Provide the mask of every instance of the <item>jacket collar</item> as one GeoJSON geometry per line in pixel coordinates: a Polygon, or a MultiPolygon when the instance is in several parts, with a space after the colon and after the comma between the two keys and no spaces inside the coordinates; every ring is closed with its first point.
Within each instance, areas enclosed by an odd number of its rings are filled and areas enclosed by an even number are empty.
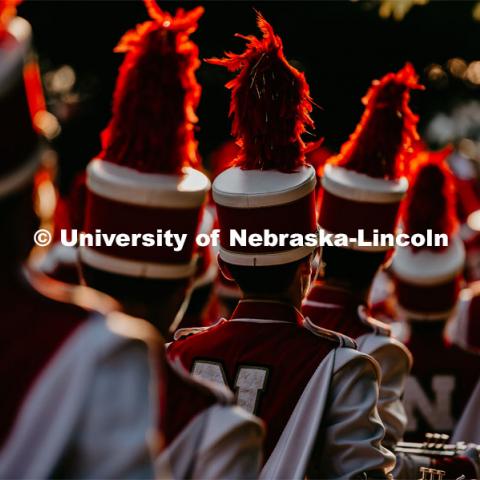
{"type": "Polygon", "coordinates": [[[232,321],[246,320],[271,321],[296,324],[302,325],[304,320],[303,316],[293,305],[279,301],[246,299],[239,302],[230,319],[232,321]]]}
{"type": "Polygon", "coordinates": [[[334,306],[345,308],[357,308],[363,304],[352,292],[345,288],[329,285],[322,282],[316,282],[307,298],[309,300],[334,306]]]}

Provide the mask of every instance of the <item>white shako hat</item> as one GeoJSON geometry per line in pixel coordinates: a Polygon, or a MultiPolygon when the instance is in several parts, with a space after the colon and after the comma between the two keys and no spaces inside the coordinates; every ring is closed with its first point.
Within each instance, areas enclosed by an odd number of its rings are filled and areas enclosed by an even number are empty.
{"type": "Polygon", "coordinates": [[[187,235],[186,246],[177,253],[169,246],[93,247],[80,248],[80,259],[86,265],[115,274],[154,279],[177,279],[190,277],[196,270],[195,237],[201,221],[203,208],[210,185],[208,177],[198,169],[200,165],[194,133],[196,120],[195,111],[202,91],[194,74],[199,65],[197,46],[188,36],[195,31],[204,8],[198,7],[188,12],[181,9],[173,16],[161,10],[154,0],[144,0],[151,19],[125,34],[116,48],[116,52],[127,52],[120,69],[113,98],[113,114],[109,124],[102,134],[102,153],[87,166],[87,197],[84,230],[90,234],[99,230],[103,233],[153,234],[156,239],[158,230],[187,235]]]}
{"type": "Polygon", "coordinates": [[[411,236],[415,234],[427,235],[427,230],[431,230],[433,234],[445,234],[448,239],[448,247],[416,247],[412,246],[396,247],[391,266],[395,280],[397,301],[399,306],[410,319],[441,319],[447,317],[456,305],[460,284],[460,280],[465,260],[465,252],[463,244],[458,235],[458,220],[456,214],[454,180],[445,160],[451,151],[447,148],[439,152],[421,152],[418,157],[409,192],[402,208],[401,222],[403,226],[403,232],[411,236]]]}
{"type": "MultiPolygon", "coordinates": [[[[417,83],[418,78],[411,64],[406,64],[398,73],[389,73],[379,80],[375,80],[362,101],[365,106],[365,110],[359,123],[347,142],[343,145],[339,154],[328,161],[322,179],[322,187],[319,200],[319,225],[327,232],[337,234],[347,234],[350,239],[357,238],[359,229],[363,229],[365,240],[371,241],[374,233],[394,233],[399,206],[408,188],[408,182],[404,176],[405,164],[411,153],[414,143],[418,141],[416,129],[418,118],[409,108],[410,90],[423,88],[417,83]]],[[[389,250],[389,246],[364,246],[350,241],[348,248],[371,251],[389,250]]]]}
{"type": "Polygon", "coordinates": [[[38,168],[40,162],[39,143],[39,131],[35,124],[36,114],[45,111],[45,105],[38,66],[32,47],[32,32],[30,24],[22,18],[16,16],[16,5],[20,2],[11,0],[0,3],[0,155],[0,199],[16,192],[31,181],[38,168]]]}
{"type": "Polygon", "coordinates": [[[309,114],[312,108],[308,85],[303,74],[291,66],[284,57],[282,43],[269,23],[258,12],[257,23],[263,35],[261,40],[253,36],[241,37],[248,41],[245,51],[240,54],[228,53],[224,59],[210,59],[210,63],[224,66],[231,71],[238,71],[237,76],[226,85],[232,92],[230,111],[233,117],[232,133],[241,149],[237,158],[232,160],[232,166],[216,177],[213,186],[213,198],[216,205],[220,230],[220,243],[219,256],[227,263],[245,266],[267,266],[287,264],[308,256],[316,247],[303,246],[295,247],[286,242],[286,246],[268,246],[264,242],[259,246],[231,244],[231,232],[245,230],[248,237],[256,232],[262,235],[266,229],[275,234],[304,234],[317,232],[315,208],[315,169],[304,162],[305,146],[301,138],[307,127],[314,127],[309,114]]]}

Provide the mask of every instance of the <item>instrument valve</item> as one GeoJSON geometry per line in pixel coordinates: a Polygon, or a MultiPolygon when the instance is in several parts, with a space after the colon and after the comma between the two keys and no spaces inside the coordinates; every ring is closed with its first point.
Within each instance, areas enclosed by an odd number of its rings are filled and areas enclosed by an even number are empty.
{"type": "Polygon", "coordinates": [[[420,472],[423,476],[418,480],[442,480],[445,476],[446,472],[444,471],[426,467],[420,467],[420,472]]]}

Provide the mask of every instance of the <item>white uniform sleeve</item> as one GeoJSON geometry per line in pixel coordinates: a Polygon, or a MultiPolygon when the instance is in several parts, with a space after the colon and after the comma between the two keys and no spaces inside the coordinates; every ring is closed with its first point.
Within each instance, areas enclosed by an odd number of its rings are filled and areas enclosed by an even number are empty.
{"type": "Polygon", "coordinates": [[[199,414],[185,427],[168,447],[162,451],[155,461],[156,473],[157,478],[178,480],[193,478],[205,480],[222,479],[243,479],[258,478],[258,474],[261,464],[262,443],[264,434],[263,425],[257,418],[238,407],[230,405],[224,405],[217,403],[199,414]]]}
{"type": "Polygon", "coordinates": [[[153,465],[149,448],[148,437],[154,425],[154,410],[150,396],[151,373],[146,345],[139,341],[125,341],[102,359],[97,367],[82,415],[79,420],[70,446],[59,466],[62,475],[72,478],[130,479],[153,478],[153,465]]]}
{"type": "Polygon", "coordinates": [[[263,427],[259,420],[237,407],[216,405],[208,411],[209,417],[196,458],[194,471],[192,477],[204,480],[215,479],[249,479],[258,478],[262,457],[263,427]]]}
{"type": "Polygon", "coordinates": [[[384,429],[377,410],[378,390],[378,370],[371,358],[366,355],[358,354],[335,373],[332,380],[326,412],[320,432],[318,446],[322,456],[314,459],[314,464],[318,465],[320,478],[334,478],[338,479],[363,478],[363,472],[367,472],[368,478],[388,478],[388,474],[394,467],[394,455],[380,444],[384,436],[384,429]]]}
{"type": "MultiPolygon", "coordinates": [[[[386,431],[383,444],[393,451],[394,446],[403,439],[407,423],[407,417],[402,400],[406,379],[411,369],[412,361],[411,356],[405,347],[395,340],[390,339],[388,343],[369,353],[379,364],[381,371],[381,381],[379,395],[378,410],[386,431]]],[[[394,478],[417,478],[421,466],[430,466],[429,458],[398,453],[396,457],[396,464],[393,473],[394,478]]]]}
{"type": "Polygon", "coordinates": [[[398,441],[402,440],[407,424],[407,417],[402,400],[406,380],[410,371],[411,365],[410,358],[404,350],[392,342],[376,350],[370,354],[379,364],[381,372],[381,381],[379,393],[378,411],[386,430],[385,434],[384,443],[387,447],[393,447],[398,441]]]}

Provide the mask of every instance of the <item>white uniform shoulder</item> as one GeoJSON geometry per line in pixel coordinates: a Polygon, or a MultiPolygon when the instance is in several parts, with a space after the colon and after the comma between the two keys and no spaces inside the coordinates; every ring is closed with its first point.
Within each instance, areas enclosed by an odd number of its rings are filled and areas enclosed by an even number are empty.
{"type": "Polygon", "coordinates": [[[356,341],[345,335],[338,332],[327,329],[314,324],[309,317],[304,317],[303,325],[306,329],[315,334],[315,335],[334,342],[340,347],[348,348],[357,349],[356,341]]]}
{"type": "Polygon", "coordinates": [[[372,332],[361,336],[356,339],[359,350],[374,357],[381,364],[384,359],[393,358],[399,364],[399,359],[403,359],[407,373],[411,368],[413,364],[413,357],[408,347],[398,340],[391,336],[378,335],[372,332]]]}
{"type": "MultiPolygon", "coordinates": [[[[131,473],[138,474],[149,466],[135,464],[134,460],[141,458],[130,447],[132,454],[118,455],[133,437],[133,432],[150,423],[151,408],[148,394],[151,377],[148,349],[145,343],[137,341],[142,335],[131,336],[126,334],[125,326],[139,325],[136,320],[120,314],[123,322],[93,312],[61,347],[37,379],[20,411],[13,431],[0,455],[0,477],[47,478],[60,463],[71,477],[89,476],[99,478],[127,477],[131,473]],[[107,416],[113,420],[116,416],[125,420],[115,430],[124,429],[121,435],[108,436],[114,431],[100,428],[107,416]],[[75,458],[82,459],[80,463],[68,464],[62,460],[67,445],[77,450],[75,458]],[[98,448],[112,452],[109,456],[98,455],[98,448]],[[137,386],[133,395],[132,380],[137,386]],[[145,421],[140,420],[139,415],[145,415],[145,421]],[[52,405],[56,406],[52,417],[52,405]],[[111,398],[117,399],[113,404],[111,398]]],[[[138,447],[147,449],[145,438],[146,429],[134,438],[142,439],[138,447]]]]}

